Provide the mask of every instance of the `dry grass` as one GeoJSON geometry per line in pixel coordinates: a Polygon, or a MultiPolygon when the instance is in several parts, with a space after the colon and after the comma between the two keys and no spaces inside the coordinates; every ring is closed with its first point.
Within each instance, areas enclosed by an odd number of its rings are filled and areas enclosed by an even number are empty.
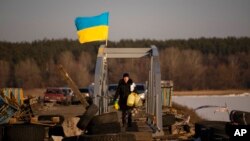
{"type": "Polygon", "coordinates": [[[24,91],[24,95],[27,96],[39,97],[39,96],[43,97],[44,95],[45,89],[39,88],[35,89],[25,89],[24,91]]]}
{"type": "Polygon", "coordinates": [[[172,107],[173,105],[173,109],[174,108],[179,112],[177,113],[181,113],[185,115],[190,115],[190,122],[193,123],[194,123],[204,120],[204,119],[199,116],[193,109],[189,108],[186,106],[180,105],[176,103],[173,103],[172,107]]]}

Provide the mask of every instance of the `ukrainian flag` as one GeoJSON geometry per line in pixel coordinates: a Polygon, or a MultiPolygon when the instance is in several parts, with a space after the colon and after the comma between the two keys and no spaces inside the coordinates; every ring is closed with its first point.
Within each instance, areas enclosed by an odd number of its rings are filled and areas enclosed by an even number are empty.
{"type": "Polygon", "coordinates": [[[75,19],[75,23],[80,44],[81,43],[83,43],[95,41],[107,40],[108,38],[108,30],[109,26],[108,25],[108,20],[109,12],[106,12],[99,15],[91,17],[78,17],[75,19]]]}

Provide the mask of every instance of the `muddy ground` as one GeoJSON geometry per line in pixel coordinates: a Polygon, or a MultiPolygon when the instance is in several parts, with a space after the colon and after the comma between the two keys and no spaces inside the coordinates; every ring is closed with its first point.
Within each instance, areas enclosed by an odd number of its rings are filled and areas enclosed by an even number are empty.
{"type": "Polygon", "coordinates": [[[34,111],[36,115],[61,115],[65,117],[65,118],[78,116],[83,114],[85,110],[83,106],[81,105],[64,105],[52,103],[45,103],[44,105],[42,104],[37,106],[37,104],[34,108],[33,111],[34,111]]]}

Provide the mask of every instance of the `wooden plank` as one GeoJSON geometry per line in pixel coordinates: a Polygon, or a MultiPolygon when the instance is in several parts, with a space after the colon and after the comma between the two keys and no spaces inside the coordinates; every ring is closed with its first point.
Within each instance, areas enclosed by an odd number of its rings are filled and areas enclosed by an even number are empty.
{"type": "Polygon", "coordinates": [[[74,81],[73,81],[69,75],[63,67],[62,65],[58,65],[57,68],[58,66],[58,70],[60,73],[61,77],[63,77],[65,81],[66,83],[67,81],[67,83],[77,97],[80,101],[81,103],[84,107],[85,109],[88,105],[89,107],[89,105],[86,99],[85,100],[85,95],[81,94],[81,93],[78,88],[74,81]]]}
{"type": "Polygon", "coordinates": [[[144,118],[134,118],[134,121],[146,121],[146,118],[142,117],[144,118]]]}

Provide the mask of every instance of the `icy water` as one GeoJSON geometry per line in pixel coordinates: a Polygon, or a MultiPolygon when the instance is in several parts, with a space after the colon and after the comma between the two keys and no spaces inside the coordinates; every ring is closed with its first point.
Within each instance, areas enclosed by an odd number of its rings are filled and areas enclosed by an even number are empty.
{"type": "MultiPolygon", "coordinates": [[[[218,96],[173,96],[173,102],[183,105],[187,106],[187,107],[195,109],[195,108],[206,105],[221,106],[225,106],[226,103],[230,113],[231,110],[237,110],[246,111],[250,112],[250,93],[243,93],[245,94],[237,95],[233,95],[235,94],[230,95],[218,96]]],[[[227,112],[214,112],[219,108],[204,108],[196,111],[202,117],[209,120],[225,121],[229,121],[229,116],[227,112]]]]}

